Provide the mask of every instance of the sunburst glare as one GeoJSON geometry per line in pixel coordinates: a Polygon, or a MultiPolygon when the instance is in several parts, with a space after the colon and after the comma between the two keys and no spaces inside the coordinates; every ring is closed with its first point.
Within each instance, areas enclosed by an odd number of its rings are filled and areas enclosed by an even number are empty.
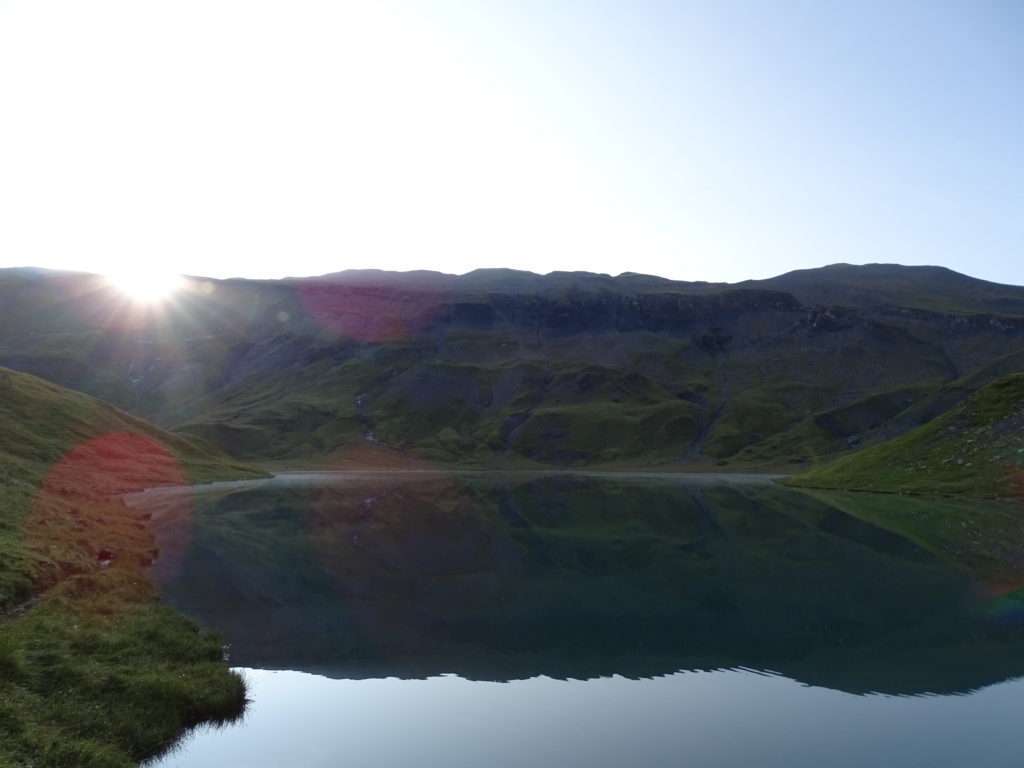
{"type": "Polygon", "coordinates": [[[136,270],[114,272],[107,275],[108,282],[132,301],[141,304],[156,304],[167,300],[182,287],[184,281],[181,275],[155,270],[148,270],[140,269],[136,270]]]}

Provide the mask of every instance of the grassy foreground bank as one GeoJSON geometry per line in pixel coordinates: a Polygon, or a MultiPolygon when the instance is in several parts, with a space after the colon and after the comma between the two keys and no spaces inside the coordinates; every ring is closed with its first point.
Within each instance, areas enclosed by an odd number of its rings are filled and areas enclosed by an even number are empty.
{"type": "Polygon", "coordinates": [[[53,766],[109,768],[133,765],[169,744],[183,728],[201,721],[234,717],[244,705],[244,685],[224,664],[219,640],[160,604],[145,572],[158,555],[144,518],[120,502],[119,494],[155,485],[252,476],[257,472],[233,463],[201,445],[163,432],[93,399],[29,376],[0,369],[0,768],[53,766]]]}

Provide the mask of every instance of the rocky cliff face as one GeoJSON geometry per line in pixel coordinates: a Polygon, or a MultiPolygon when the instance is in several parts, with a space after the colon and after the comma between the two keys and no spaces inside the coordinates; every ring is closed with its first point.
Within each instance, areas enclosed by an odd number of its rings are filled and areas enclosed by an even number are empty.
{"type": "Polygon", "coordinates": [[[799,312],[802,306],[791,295],[777,291],[734,290],[710,295],[691,295],[672,293],[617,294],[576,292],[561,298],[532,294],[493,293],[477,301],[451,301],[442,304],[434,323],[456,328],[491,329],[502,327],[537,330],[553,334],[618,332],[685,333],[696,328],[731,325],[744,315],[799,312]]]}

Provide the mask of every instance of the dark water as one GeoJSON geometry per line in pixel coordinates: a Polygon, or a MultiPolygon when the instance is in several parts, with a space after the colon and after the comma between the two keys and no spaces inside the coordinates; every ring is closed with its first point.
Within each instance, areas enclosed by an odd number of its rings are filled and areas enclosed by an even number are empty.
{"type": "Polygon", "coordinates": [[[193,732],[160,766],[635,766],[861,766],[1012,766],[1024,758],[1018,718],[1024,699],[1024,635],[1015,623],[993,618],[988,599],[971,578],[906,539],[853,517],[822,499],[771,486],[682,484],[678,480],[397,475],[253,489],[152,501],[163,551],[156,572],[168,601],[229,639],[233,664],[245,670],[253,701],[242,724],[193,732]]]}

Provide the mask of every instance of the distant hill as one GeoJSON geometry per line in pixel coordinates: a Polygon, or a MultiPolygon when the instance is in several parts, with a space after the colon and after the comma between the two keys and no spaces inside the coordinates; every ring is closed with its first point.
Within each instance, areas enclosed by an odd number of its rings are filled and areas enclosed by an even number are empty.
{"type": "Polygon", "coordinates": [[[605,464],[805,466],[887,439],[928,422],[998,375],[1024,370],[1024,287],[995,285],[940,268],[836,265],[736,285],[683,282],[629,273],[613,276],[579,272],[534,273],[489,268],[458,276],[429,272],[396,273],[365,270],[278,281],[196,279],[163,310],[134,308],[96,276],[21,270],[0,271],[0,363],[97,396],[170,429],[202,438],[239,458],[304,461],[342,456],[361,449],[386,450],[437,462],[574,466],[605,464]]]}
{"type": "Polygon", "coordinates": [[[337,284],[371,286],[440,291],[469,294],[479,292],[551,294],[567,290],[627,293],[642,291],[664,291],[690,293],[729,289],[730,284],[676,281],[661,277],[625,272],[617,276],[581,271],[570,272],[556,271],[544,275],[522,270],[495,268],[482,268],[460,275],[423,270],[392,272],[381,270],[348,270],[316,277],[289,279],[298,282],[329,282],[337,284]]]}
{"type": "Polygon", "coordinates": [[[869,308],[888,306],[947,313],[1024,316],[1024,287],[998,284],[966,276],[943,267],[925,266],[910,267],[894,264],[875,264],[863,265],[835,264],[821,268],[794,271],[771,279],[741,283],[738,287],[767,288],[789,292],[804,303],[869,308]]]}

